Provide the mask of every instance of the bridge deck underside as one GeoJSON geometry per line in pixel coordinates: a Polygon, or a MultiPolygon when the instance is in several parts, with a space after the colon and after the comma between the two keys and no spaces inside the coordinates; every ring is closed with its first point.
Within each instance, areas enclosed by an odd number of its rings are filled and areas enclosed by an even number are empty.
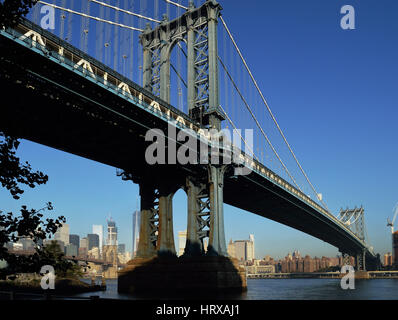
{"type": "MultiPolygon", "coordinates": [[[[136,182],[149,177],[154,181],[158,179],[175,179],[184,183],[185,176],[190,172],[203,173],[205,169],[201,165],[186,167],[168,165],[167,169],[163,166],[149,166],[145,160],[145,150],[149,143],[143,140],[148,128],[159,128],[167,132],[167,122],[128,102],[119,96],[38,54],[34,54],[12,41],[1,37],[0,42],[0,83],[2,94],[0,129],[10,134],[96,161],[133,172],[136,182]]],[[[284,224],[323,240],[351,254],[361,249],[360,244],[348,233],[329,219],[285,190],[253,171],[249,176],[240,176],[236,179],[225,178],[224,200],[226,203],[284,224]]]]}

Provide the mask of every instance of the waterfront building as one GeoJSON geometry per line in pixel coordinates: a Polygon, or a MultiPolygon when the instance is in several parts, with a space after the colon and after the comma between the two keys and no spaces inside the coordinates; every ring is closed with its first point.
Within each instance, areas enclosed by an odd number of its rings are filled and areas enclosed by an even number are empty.
{"type": "Polygon", "coordinates": [[[395,231],[393,234],[393,262],[394,266],[398,268],[398,231],[395,231]]]}
{"type": "Polygon", "coordinates": [[[88,249],[87,255],[89,258],[96,259],[100,259],[100,252],[99,247],[92,247],[89,251],[88,249]]]}
{"type": "Polygon", "coordinates": [[[384,257],[383,265],[386,266],[392,266],[393,261],[392,256],[393,255],[389,252],[385,254],[384,257]]]}
{"type": "Polygon", "coordinates": [[[254,244],[254,236],[250,234],[250,240],[237,240],[234,242],[235,256],[238,260],[246,261],[250,261],[254,259],[255,259],[254,244]]]}
{"type": "Polygon", "coordinates": [[[235,247],[234,243],[233,243],[232,239],[231,239],[228,245],[227,250],[228,255],[232,258],[236,258],[235,247]]]}

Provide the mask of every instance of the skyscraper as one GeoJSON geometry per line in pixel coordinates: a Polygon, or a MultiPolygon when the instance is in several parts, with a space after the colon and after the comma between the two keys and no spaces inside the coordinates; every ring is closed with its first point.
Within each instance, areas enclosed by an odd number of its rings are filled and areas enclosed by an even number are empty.
{"type": "Polygon", "coordinates": [[[107,245],[110,245],[117,246],[117,230],[115,222],[114,222],[111,217],[110,220],[107,221],[107,245]]]}
{"type": "Polygon", "coordinates": [[[234,242],[235,256],[235,257],[239,260],[249,261],[255,259],[254,242],[254,235],[250,235],[249,238],[251,240],[238,240],[234,242]]]}
{"type": "Polygon", "coordinates": [[[70,244],[74,244],[76,247],[78,252],[80,245],[80,239],[79,235],[76,235],[72,234],[70,235],[69,236],[69,242],[70,244]]]}
{"type": "MultiPolygon", "coordinates": [[[[251,251],[249,255],[253,258],[250,259],[255,259],[255,248],[254,235],[252,234],[249,235],[249,240],[251,243],[251,251]]],[[[249,258],[248,260],[250,260],[249,258]]]]}
{"type": "Polygon", "coordinates": [[[99,248],[99,238],[98,234],[89,234],[87,235],[88,243],[88,250],[90,250],[94,248],[95,247],[99,248]]]}
{"type": "Polygon", "coordinates": [[[83,257],[87,255],[88,249],[88,240],[85,236],[84,238],[80,239],[80,248],[78,249],[79,255],[83,257]]]}
{"type": "Polygon", "coordinates": [[[132,254],[133,258],[135,257],[137,252],[138,246],[139,237],[140,227],[140,211],[137,211],[133,212],[133,225],[132,244],[132,254]]]}
{"type": "Polygon", "coordinates": [[[395,267],[398,267],[398,231],[395,231],[393,234],[393,263],[395,267]]]}
{"type": "Polygon", "coordinates": [[[99,246],[100,254],[102,254],[103,244],[103,238],[104,240],[103,231],[103,226],[101,225],[93,225],[92,228],[92,232],[93,234],[97,234],[99,238],[99,246]]]}
{"type": "Polygon", "coordinates": [[[63,224],[62,227],[59,228],[54,235],[54,240],[62,241],[64,245],[65,246],[69,244],[69,225],[67,224],[63,224]]]}

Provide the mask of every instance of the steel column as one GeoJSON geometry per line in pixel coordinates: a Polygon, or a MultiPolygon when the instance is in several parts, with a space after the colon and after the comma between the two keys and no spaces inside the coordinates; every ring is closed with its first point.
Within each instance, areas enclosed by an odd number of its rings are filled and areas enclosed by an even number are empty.
{"type": "Polygon", "coordinates": [[[159,205],[159,225],[158,229],[159,231],[158,236],[157,247],[158,255],[176,255],[174,240],[173,223],[173,215],[172,200],[175,193],[169,190],[160,190],[159,205]]]}
{"type": "Polygon", "coordinates": [[[226,246],[224,227],[223,202],[223,180],[225,168],[224,166],[217,167],[210,164],[209,169],[209,187],[210,209],[210,229],[209,238],[208,255],[215,255],[228,256],[226,246]]]}
{"type": "Polygon", "coordinates": [[[204,250],[203,239],[209,236],[210,218],[210,204],[207,184],[197,183],[193,177],[187,177],[186,187],[188,200],[188,212],[187,235],[186,243],[184,253],[184,255],[192,256],[204,254],[204,250]]]}
{"type": "Polygon", "coordinates": [[[156,199],[156,192],[154,187],[140,183],[141,210],[140,227],[139,239],[137,251],[137,257],[143,258],[147,258],[152,257],[156,255],[156,251],[158,220],[158,211],[156,199]]]}

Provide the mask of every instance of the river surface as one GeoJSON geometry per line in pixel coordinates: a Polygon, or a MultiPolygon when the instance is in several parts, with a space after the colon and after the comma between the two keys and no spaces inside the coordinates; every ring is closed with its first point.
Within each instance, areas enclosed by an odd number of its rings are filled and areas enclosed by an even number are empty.
{"type": "Polygon", "coordinates": [[[106,280],[107,290],[103,291],[86,293],[76,295],[73,297],[89,297],[95,295],[101,298],[116,299],[127,299],[136,300],[149,299],[153,300],[162,299],[168,300],[177,299],[201,298],[206,299],[212,298],[219,299],[256,300],[398,300],[398,279],[381,279],[355,280],[355,289],[351,290],[343,290],[340,285],[340,279],[247,279],[248,289],[246,293],[235,295],[222,295],[211,297],[208,295],[202,297],[172,296],[163,297],[154,295],[145,297],[117,293],[117,280],[106,280]]]}

